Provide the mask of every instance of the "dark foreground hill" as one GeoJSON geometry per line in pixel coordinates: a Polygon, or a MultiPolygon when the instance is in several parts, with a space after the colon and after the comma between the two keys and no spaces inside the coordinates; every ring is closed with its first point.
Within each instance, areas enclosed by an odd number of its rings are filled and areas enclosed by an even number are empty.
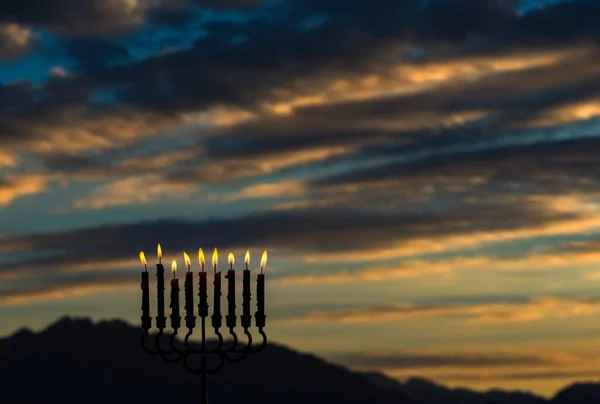
{"type": "MultiPolygon", "coordinates": [[[[39,333],[22,330],[0,341],[0,403],[34,403],[51,401],[60,403],[117,404],[199,403],[199,376],[189,374],[181,363],[167,364],[159,358],[144,354],[139,345],[140,330],[121,321],[102,322],[95,324],[88,320],[64,318],[39,333]]],[[[494,392],[478,393],[467,390],[452,390],[421,379],[412,379],[405,383],[399,383],[378,374],[365,374],[353,372],[310,355],[302,354],[275,344],[269,344],[262,353],[249,356],[244,362],[237,364],[228,363],[220,373],[209,378],[209,404],[241,403],[255,404],[485,404],[600,404],[600,384],[584,384],[574,385],[562,391],[551,402],[527,393],[494,392]]]]}

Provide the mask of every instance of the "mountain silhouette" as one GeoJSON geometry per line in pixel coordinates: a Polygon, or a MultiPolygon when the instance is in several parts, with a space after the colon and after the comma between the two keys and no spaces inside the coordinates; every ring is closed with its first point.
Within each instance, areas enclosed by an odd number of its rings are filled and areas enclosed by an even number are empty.
{"type": "Polygon", "coordinates": [[[380,388],[400,391],[415,402],[419,404],[545,404],[600,404],[600,384],[594,383],[576,383],[560,391],[550,400],[530,393],[518,391],[508,392],[495,389],[485,392],[477,392],[462,388],[451,389],[422,378],[409,378],[404,384],[375,371],[363,374],[380,388]]]}
{"type": "MultiPolygon", "coordinates": [[[[169,364],[158,357],[147,355],[139,346],[141,330],[122,321],[105,321],[94,324],[90,320],[65,317],[38,333],[23,329],[0,341],[0,372],[3,376],[0,393],[0,403],[34,403],[55,400],[61,403],[157,404],[166,402],[187,403],[199,403],[200,377],[187,372],[181,363],[169,364]]],[[[462,389],[450,389],[423,379],[411,379],[403,384],[381,374],[353,372],[308,354],[303,354],[271,342],[262,353],[250,355],[241,363],[229,363],[216,375],[208,376],[209,404],[245,403],[250,404],[342,404],[595,404],[600,402],[600,384],[576,384],[561,391],[550,401],[530,394],[495,391],[480,393],[462,389]]]]}

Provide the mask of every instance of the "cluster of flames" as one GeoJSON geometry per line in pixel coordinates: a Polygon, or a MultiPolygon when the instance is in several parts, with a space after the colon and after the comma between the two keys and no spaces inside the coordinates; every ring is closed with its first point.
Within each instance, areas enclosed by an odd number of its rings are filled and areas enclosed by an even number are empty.
{"type": "MultiPolygon", "coordinates": [[[[198,258],[203,272],[205,267],[205,256],[202,248],[199,248],[198,253],[198,258]]],[[[215,272],[218,265],[218,251],[216,247],[213,252],[212,261],[212,265],[215,270],[215,272]]],[[[267,258],[267,251],[265,250],[262,255],[260,266],[261,274],[266,266],[267,258]]],[[[183,252],[186,267],[190,270],[191,266],[191,262],[190,258],[186,252],[183,252]]],[[[234,253],[229,253],[228,258],[228,262],[232,267],[235,261],[234,253]]],[[[250,252],[246,251],[244,262],[247,268],[250,261],[250,252]]],[[[145,265],[147,265],[147,261],[143,251],[139,254],[141,262],[145,265]]],[[[162,259],[162,249],[160,244],[158,244],[157,253],[160,262],[162,259]]],[[[175,273],[177,269],[177,264],[176,260],[173,260],[171,266],[171,270],[175,273]]]]}

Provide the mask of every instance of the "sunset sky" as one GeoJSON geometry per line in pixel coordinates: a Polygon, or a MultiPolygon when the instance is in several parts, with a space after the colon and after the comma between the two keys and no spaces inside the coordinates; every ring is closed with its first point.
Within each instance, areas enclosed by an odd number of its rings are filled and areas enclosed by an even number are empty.
{"type": "Polygon", "coordinates": [[[399,379],[418,375],[452,386],[530,390],[547,396],[574,380],[598,380],[600,372],[600,1],[404,0],[8,0],[0,3],[0,190],[0,336],[26,326],[38,331],[62,315],[120,318],[139,325],[141,293],[139,251],[144,249],[153,275],[157,244],[161,242],[166,263],[175,258],[183,269],[182,251],[188,251],[198,272],[197,250],[219,248],[223,270],[227,253],[235,252],[239,270],[248,248],[256,271],[262,251],[267,249],[267,329],[271,340],[361,370],[378,370],[399,379]]]}

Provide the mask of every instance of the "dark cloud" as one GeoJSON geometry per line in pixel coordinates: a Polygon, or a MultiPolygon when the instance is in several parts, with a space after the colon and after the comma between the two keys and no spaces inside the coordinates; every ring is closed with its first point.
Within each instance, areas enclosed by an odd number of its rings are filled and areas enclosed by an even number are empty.
{"type": "Polygon", "coordinates": [[[576,40],[598,40],[600,33],[600,4],[594,0],[580,0],[576,1],[560,2],[551,6],[546,7],[536,12],[530,13],[519,19],[519,23],[516,35],[540,41],[550,42],[576,40]]]}
{"type": "Polygon", "coordinates": [[[84,1],[62,0],[6,0],[0,6],[0,19],[50,30],[61,35],[72,36],[94,36],[106,34],[116,34],[125,33],[143,25],[148,21],[168,25],[187,22],[180,10],[186,10],[191,14],[191,6],[195,5],[220,10],[229,10],[236,9],[245,10],[254,8],[260,5],[262,1],[248,0],[158,0],[154,1],[132,0],[90,0],[84,1]]]}
{"type": "Polygon", "coordinates": [[[92,35],[117,32],[132,28],[143,22],[146,9],[144,2],[124,0],[93,0],[83,1],[61,0],[8,0],[0,3],[0,18],[52,30],[61,34],[74,35],[92,35]]]}
{"type": "Polygon", "coordinates": [[[105,39],[95,38],[77,38],[64,41],[64,47],[66,56],[75,60],[77,64],[77,69],[86,71],[105,68],[108,63],[113,63],[118,62],[123,63],[131,60],[131,56],[128,50],[124,47],[105,39]]]}
{"type": "Polygon", "coordinates": [[[106,291],[111,289],[120,289],[134,285],[139,279],[139,274],[128,272],[108,271],[92,272],[69,274],[49,280],[39,281],[36,283],[18,287],[0,290],[0,303],[5,304],[28,302],[37,299],[45,299],[69,297],[84,294],[86,295],[95,291],[106,291]]]}
{"type": "MultiPolygon", "coordinates": [[[[402,176],[411,170],[426,171],[429,163],[445,168],[457,161],[454,171],[448,169],[443,178],[455,175],[466,179],[468,169],[482,170],[482,164],[462,162],[477,160],[476,154],[487,158],[488,151],[464,153],[473,142],[485,143],[483,149],[501,146],[506,128],[531,121],[556,107],[597,98],[600,87],[595,71],[597,51],[552,65],[493,75],[470,83],[453,83],[434,90],[376,100],[347,102],[297,109],[292,116],[266,119],[261,106],[264,101],[287,100],[319,88],[322,83],[362,73],[379,72],[402,61],[407,46],[417,45],[427,50],[424,59],[405,61],[424,67],[438,38],[445,38],[445,60],[459,64],[478,52],[497,56],[508,54],[506,43],[513,43],[513,53],[524,55],[524,49],[550,49],[527,37],[531,17],[517,17],[504,2],[483,1],[437,2],[424,10],[417,1],[393,2],[378,0],[371,2],[308,1],[288,4],[293,20],[283,21],[258,17],[242,23],[222,22],[205,25],[210,34],[189,48],[110,68],[109,61],[129,59],[128,50],[114,42],[90,38],[64,41],[65,50],[80,66],[80,75],[52,80],[40,88],[22,82],[0,88],[1,123],[0,142],[10,147],[35,139],[51,140],[68,123],[115,142],[107,149],[128,148],[142,140],[146,130],[176,127],[183,112],[197,112],[228,104],[259,113],[260,120],[237,128],[218,131],[197,146],[206,150],[185,162],[187,168],[163,175],[167,182],[199,183],[264,174],[237,158],[244,155],[257,157],[324,146],[349,147],[346,163],[381,158],[418,162],[394,163],[364,172],[356,172],[314,182],[318,192],[327,186],[402,176]],[[449,114],[459,114],[476,109],[486,109],[486,115],[466,125],[452,128],[382,129],[382,123],[393,120],[428,122],[449,114]],[[329,15],[327,22],[313,29],[302,29],[300,22],[320,12],[329,15]],[[144,122],[130,131],[142,134],[119,137],[114,131],[126,122],[144,122]],[[471,39],[474,35],[486,38],[486,46],[472,48],[471,39]],[[90,100],[99,93],[116,98],[116,102],[99,102],[90,100]],[[232,46],[231,38],[243,35],[247,41],[232,46]],[[389,51],[399,44],[403,46],[399,51],[389,51]],[[524,39],[515,46],[514,38],[524,39]],[[460,152],[453,158],[454,148],[460,152]]],[[[95,155],[68,157],[83,154],[82,148],[73,151],[55,150],[48,153],[47,164],[54,169],[74,172],[79,167],[97,171],[103,166],[119,167],[118,159],[95,155]]],[[[10,8],[7,2],[0,10],[10,10],[15,19],[41,25],[42,15],[10,8]]],[[[582,176],[584,171],[563,162],[539,168],[555,175],[569,171],[582,176]]],[[[102,12],[104,17],[93,14],[97,22],[108,16],[117,3],[107,2],[103,11],[90,2],[91,11],[76,11],[85,15],[102,12]]],[[[505,165],[495,177],[508,182],[524,177],[505,165]]],[[[162,2],[160,6],[180,14],[187,6],[180,2],[162,2]]],[[[431,176],[416,176],[408,184],[423,187],[436,179],[431,176]]],[[[115,175],[136,173],[133,168],[108,170],[115,175]]],[[[545,189],[557,190],[564,182],[554,182],[551,186],[544,184],[545,189]]],[[[65,3],[59,11],[74,15],[65,3]]],[[[532,129],[527,136],[545,136],[532,129]]],[[[570,35],[574,45],[581,36],[570,35]]],[[[580,14],[582,5],[572,11],[580,14]]]]}
{"type": "Polygon", "coordinates": [[[381,181],[394,181],[405,186],[434,185],[457,180],[466,185],[470,179],[477,177],[483,190],[492,190],[493,183],[504,183],[512,186],[515,195],[534,192],[558,194],[573,191],[594,191],[598,189],[600,176],[595,160],[595,152],[600,146],[600,140],[596,138],[548,142],[535,142],[531,144],[523,144],[433,155],[429,158],[425,158],[414,161],[396,161],[373,167],[355,170],[345,173],[315,180],[314,185],[318,187],[347,184],[366,184],[381,181]]]}
{"type": "MultiPolygon", "coordinates": [[[[416,2],[396,2],[376,1],[372,2],[352,2],[338,8],[330,3],[314,5],[314,11],[320,10],[331,15],[327,22],[315,29],[305,30],[289,22],[268,21],[259,18],[243,23],[219,23],[215,26],[207,25],[210,35],[198,41],[192,49],[174,53],[108,72],[104,79],[117,81],[125,87],[119,94],[119,99],[124,102],[160,109],[190,110],[223,103],[253,108],[256,101],[275,98],[274,89],[292,88],[293,83],[303,79],[335,78],[349,72],[367,72],[389,63],[389,52],[398,54],[397,63],[403,58],[401,52],[389,50],[386,54],[387,62],[380,58],[383,50],[397,44],[442,39],[453,43],[453,36],[464,37],[467,33],[451,33],[447,31],[468,30],[476,34],[480,28],[491,29],[497,25],[489,23],[481,14],[486,14],[495,19],[500,14],[504,16],[511,15],[515,24],[526,24],[513,14],[501,13],[499,6],[489,7],[493,2],[457,1],[439,2],[424,11],[416,2]],[[420,35],[419,30],[426,32],[425,28],[414,28],[409,24],[417,24],[446,31],[434,34],[420,35]],[[242,34],[247,40],[242,44],[232,45],[231,40],[242,34]],[[471,24],[482,24],[478,29],[471,24]]],[[[525,35],[508,40],[513,51],[530,46],[539,46],[538,42],[529,43],[525,35]]],[[[505,50],[506,46],[497,38],[490,36],[488,49],[505,50]]],[[[470,45],[461,39],[455,42],[457,55],[467,53],[470,45]]],[[[498,25],[504,30],[510,23],[502,23],[498,25]]],[[[580,66],[591,66],[582,59],[580,66]]],[[[311,5],[302,4],[303,10],[311,5]]]]}
{"type": "MultiPolygon", "coordinates": [[[[600,58],[593,52],[551,65],[491,75],[476,81],[454,83],[431,90],[413,94],[354,101],[342,101],[324,105],[297,108],[291,116],[268,117],[219,132],[219,136],[210,137],[204,142],[208,155],[215,157],[228,157],[250,153],[258,155],[323,146],[372,146],[359,157],[377,157],[380,153],[385,155],[398,153],[398,147],[403,151],[445,147],[477,141],[493,142],[493,134],[501,135],[522,123],[532,122],[553,109],[575,102],[594,101],[600,93],[600,85],[594,67],[600,58]],[[469,113],[478,110],[486,111],[483,117],[463,125],[446,128],[441,124],[431,125],[432,122],[440,122],[449,114],[469,113]],[[395,124],[400,126],[404,123],[408,124],[405,129],[388,129],[395,124]],[[412,124],[426,128],[417,130],[409,125],[412,124]]],[[[534,130],[536,137],[543,136],[543,130],[534,130]]],[[[458,63],[470,63],[457,59],[458,63]]]]}
{"type": "Polygon", "coordinates": [[[206,7],[217,9],[242,9],[254,8],[263,4],[265,0],[190,0],[191,3],[206,7]]]}
{"type": "Polygon", "coordinates": [[[522,205],[516,206],[503,205],[499,206],[481,206],[437,212],[378,213],[361,211],[317,210],[281,212],[269,212],[233,219],[190,221],[164,220],[131,224],[111,225],[47,234],[7,237],[2,240],[2,249],[19,251],[24,248],[57,253],[40,259],[21,261],[16,267],[66,267],[71,268],[91,262],[108,262],[130,258],[134,252],[150,248],[160,242],[166,250],[193,250],[201,246],[218,246],[224,248],[259,246],[271,248],[292,248],[297,251],[322,252],[367,251],[377,248],[393,247],[419,239],[444,236],[465,235],[483,231],[515,230],[524,227],[535,227],[578,218],[573,214],[553,213],[522,205]]]}

